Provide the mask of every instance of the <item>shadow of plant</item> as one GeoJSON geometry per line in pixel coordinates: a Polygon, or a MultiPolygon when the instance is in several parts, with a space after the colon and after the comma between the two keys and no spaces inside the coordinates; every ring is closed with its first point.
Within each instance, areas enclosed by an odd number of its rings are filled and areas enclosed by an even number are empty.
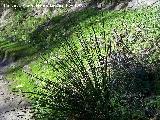
{"type": "MultiPolygon", "coordinates": [[[[97,11],[96,9],[88,8],[85,9],[77,12],[72,12],[65,15],[63,15],[51,18],[51,19],[44,23],[38,26],[37,29],[30,34],[30,40],[29,42],[33,45],[39,50],[45,51],[43,50],[48,49],[50,49],[56,47],[56,48],[60,47],[63,42],[64,44],[66,40],[67,42],[74,32],[75,30],[76,32],[79,28],[78,26],[83,22],[81,21],[86,21],[90,19],[94,16],[94,17],[100,15],[101,13],[101,11],[97,11]],[[88,14],[85,14],[86,13],[88,14]]],[[[122,15],[125,16],[125,12],[119,12],[121,13],[117,13],[111,14],[105,18],[104,18],[106,21],[110,21],[122,15]]],[[[92,24],[96,24],[96,22],[94,20],[87,25],[87,23],[85,26],[86,28],[92,25],[92,24]]],[[[97,20],[97,24],[99,22],[101,21],[97,20]]]]}
{"type": "MultiPolygon", "coordinates": [[[[68,13],[68,14],[57,16],[50,19],[39,25],[38,26],[34,31],[30,32],[31,31],[25,31],[28,32],[28,37],[26,41],[20,40],[23,38],[16,36],[3,36],[5,40],[4,39],[1,43],[1,52],[3,51],[2,57],[3,56],[4,57],[2,61],[3,63],[6,61],[6,64],[3,65],[7,65],[8,62],[7,61],[11,56],[13,59],[12,61],[16,61],[24,57],[26,57],[34,54],[43,53],[52,49],[60,48],[62,43],[65,43],[65,41],[68,41],[74,32],[75,31],[77,30],[79,25],[81,22],[96,16],[100,14],[100,11],[95,10],[97,9],[86,8],[86,9],[80,11],[68,13]],[[67,35],[67,39],[66,37],[67,35]]],[[[120,13],[114,13],[114,14],[107,17],[106,20],[112,20],[120,16],[126,14],[122,12],[120,13]]],[[[17,24],[20,26],[24,23],[27,16],[30,17],[26,14],[25,14],[17,21],[16,25],[17,24]]],[[[90,26],[92,23],[91,23],[87,25],[90,26]]],[[[93,21],[93,25],[94,23],[95,25],[95,21],[93,21]]]]}
{"type": "MultiPolygon", "coordinates": [[[[152,65],[147,65],[142,62],[137,60],[133,53],[123,46],[123,42],[120,42],[121,46],[116,45],[116,49],[112,49],[114,45],[115,38],[111,39],[113,41],[106,41],[104,36],[102,41],[99,41],[95,33],[88,41],[79,31],[79,39],[80,49],[75,43],[71,41],[67,41],[63,48],[65,49],[64,53],[66,54],[66,58],[61,58],[58,56],[54,56],[58,59],[48,62],[44,65],[48,65],[52,66],[57,75],[56,77],[56,81],[47,79],[39,78],[35,75],[28,73],[27,74],[32,77],[42,82],[45,82],[44,86],[33,99],[35,101],[35,108],[37,111],[36,117],[43,119],[73,119],[77,120],[81,119],[85,120],[86,119],[101,120],[110,119],[114,120],[121,119],[119,120],[136,119],[147,119],[155,117],[158,112],[158,109],[154,107],[148,107],[148,104],[152,96],[156,95],[155,80],[155,71],[152,70],[152,65]]],[[[47,58],[43,57],[42,58],[47,62],[47,58]]]]}

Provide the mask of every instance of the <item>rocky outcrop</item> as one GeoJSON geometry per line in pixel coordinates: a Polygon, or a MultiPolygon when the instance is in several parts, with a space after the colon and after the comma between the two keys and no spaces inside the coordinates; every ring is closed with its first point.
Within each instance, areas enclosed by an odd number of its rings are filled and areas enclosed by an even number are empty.
{"type": "Polygon", "coordinates": [[[160,1],[158,0],[133,0],[129,2],[128,3],[127,7],[130,8],[135,9],[140,7],[151,6],[159,5],[160,3],[160,1]]]}
{"type": "Polygon", "coordinates": [[[114,3],[104,4],[103,2],[98,4],[99,5],[93,6],[98,8],[100,9],[109,10],[116,10],[127,9],[125,8],[130,9],[137,9],[142,7],[153,6],[160,5],[160,1],[158,0],[133,0],[127,1],[125,0],[117,3],[113,2],[114,3]]]}

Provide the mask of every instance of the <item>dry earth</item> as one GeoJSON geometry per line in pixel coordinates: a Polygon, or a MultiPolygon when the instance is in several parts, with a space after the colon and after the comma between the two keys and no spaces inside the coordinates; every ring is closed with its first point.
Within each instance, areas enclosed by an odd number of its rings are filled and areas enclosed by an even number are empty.
{"type": "Polygon", "coordinates": [[[5,79],[2,67],[0,67],[0,120],[33,120],[32,117],[32,113],[30,104],[29,104],[22,94],[20,95],[16,93],[16,94],[12,92],[8,89],[11,83],[12,82],[10,82],[6,80],[5,79]]]}

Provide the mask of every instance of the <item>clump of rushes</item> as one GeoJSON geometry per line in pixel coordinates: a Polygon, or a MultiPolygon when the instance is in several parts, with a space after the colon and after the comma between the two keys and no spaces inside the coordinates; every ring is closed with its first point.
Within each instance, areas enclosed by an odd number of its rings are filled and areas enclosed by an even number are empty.
{"type": "MultiPolygon", "coordinates": [[[[56,74],[56,80],[38,79],[45,83],[42,88],[34,98],[35,104],[36,113],[36,117],[40,119],[57,120],[118,120],[147,119],[144,114],[145,104],[145,98],[151,94],[152,88],[150,85],[149,77],[149,73],[141,62],[127,47],[116,32],[116,30],[113,30],[113,34],[108,40],[106,37],[106,33],[104,29],[102,31],[99,38],[93,25],[89,39],[83,35],[80,24],[78,28],[78,32],[76,34],[78,42],[67,41],[67,36],[63,47],[63,54],[61,55],[58,54],[53,57],[57,58],[50,62],[43,56],[41,58],[48,62],[46,63],[52,67],[56,74]]],[[[104,22],[102,18],[102,28],[104,28],[104,22]]],[[[103,19],[103,12],[102,17],[103,19]]]]}

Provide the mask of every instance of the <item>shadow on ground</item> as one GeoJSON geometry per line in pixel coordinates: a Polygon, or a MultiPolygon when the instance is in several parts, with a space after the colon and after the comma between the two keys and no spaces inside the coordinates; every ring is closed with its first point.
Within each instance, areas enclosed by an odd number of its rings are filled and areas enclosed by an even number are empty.
{"type": "MultiPolygon", "coordinates": [[[[0,66],[3,67],[13,62],[23,59],[25,62],[24,58],[29,58],[31,59],[26,61],[28,62],[33,60],[32,57],[37,55],[37,56],[42,53],[46,53],[50,51],[51,49],[53,50],[61,47],[62,43],[66,43],[64,42],[71,40],[69,39],[74,32],[79,30],[79,24],[83,21],[84,21],[101,14],[101,11],[91,8],[86,8],[79,11],[75,11],[68,13],[64,15],[60,15],[49,19],[43,23],[37,26],[37,27],[33,32],[29,33],[29,39],[25,42],[20,40],[20,38],[15,38],[17,37],[13,36],[15,40],[13,43],[12,37],[9,38],[4,36],[4,40],[0,42],[0,49],[1,51],[0,56],[1,54],[0,61],[0,66]]],[[[106,22],[114,19],[120,16],[126,14],[122,12],[120,13],[115,13],[105,18],[106,22]]],[[[21,24],[26,21],[21,20],[19,21],[20,23],[18,24],[21,24]]],[[[87,24],[89,25],[84,27],[87,27],[91,25],[91,24],[87,24]]],[[[23,66],[25,63],[24,64],[19,66],[23,66]]],[[[24,19],[26,19],[25,17],[24,15],[24,19]]],[[[92,24],[94,24],[95,20],[94,22],[92,24]]]]}

